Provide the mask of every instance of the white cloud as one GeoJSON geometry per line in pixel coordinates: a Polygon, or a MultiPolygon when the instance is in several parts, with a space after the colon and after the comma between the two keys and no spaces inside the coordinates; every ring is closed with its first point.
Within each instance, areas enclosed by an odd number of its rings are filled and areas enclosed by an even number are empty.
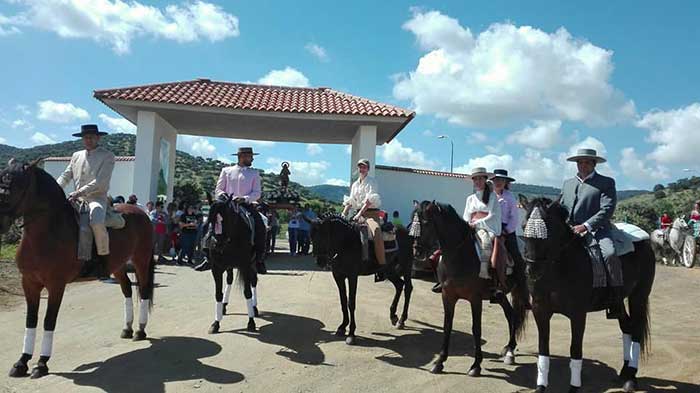
{"type": "Polygon", "coordinates": [[[466,164],[454,168],[454,171],[460,173],[471,173],[472,168],[480,167],[484,167],[487,171],[491,171],[496,168],[506,168],[504,169],[512,168],[514,160],[510,154],[497,155],[495,154],[490,154],[483,156],[470,159],[466,164]]]}
{"type": "Polygon", "coordinates": [[[128,120],[124,118],[119,118],[111,117],[105,114],[101,114],[98,116],[107,127],[114,132],[127,133],[133,134],[136,133],[136,126],[128,120]]]}
{"type": "Polygon", "coordinates": [[[650,182],[660,182],[661,179],[665,179],[669,177],[669,173],[668,168],[658,165],[654,167],[647,166],[645,162],[637,156],[635,149],[632,147],[628,147],[621,150],[620,168],[624,175],[634,180],[640,180],[650,182]]]}
{"type": "Polygon", "coordinates": [[[226,164],[232,164],[233,162],[233,160],[229,157],[221,156],[217,156],[216,159],[217,160],[222,162],[226,164]]]}
{"type": "Polygon", "coordinates": [[[1,137],[0,138],[0,144],[6,144],[7,140],[5,138],[1,137]]]}
{"type": "Polygon", "coordinates": [[[539,185],[546,185],[556,187],[561,187],[564,179],[573,176],[576,172],[565,172],[561,162],[545,156],[540,152],[530,149],[526,149],[524,155],[520,157],[509,172],[519,183],[539,185]]]}
{"type": "Polygon", "coordinates": [[[213,158],[217,157],[216,151],[216,147],[210,143],[208,139],[200,136],[182,135],[178,136],[177,144],[180,149],[196,156],[200,156],[208,158],[213,158]]]}
{"type": "Polygon", "coordinates": [[[4,16],[5,15],[0,14],[0,37],[7,36],[15,34],[19,34],[21,31],[14,25],[19,22],[13,18],[4,16]]]}
{"type": "Polygon", "coordinates": [[[562,122],[558,120],[545,121],[535,120],[534,125],[526,127],[508,136],[507,141],[509,143],[516,143],[537,149],[548,149],[554,146],[560,142],[560,131],[562,122]]]}
{"type": "Polygon", "coordinates": [[[318,45],[314,43],[308,43],[305,45],[305,49],[311,54],[321,61],[326,63],[329,59],[326,51],[323,47],[318,45]]]}
{"type": "Polygon", "coordinates": [[[700,146],[700,103],[694,103],[686,107],[674,110],[666,111],[657,110],[646,113],[637,123],[637,127],[648,129],[649,133],[648,141],[657,145],[649,157],[660,163],[668,164],[697,163],[697,156],[700,146]]]}
{"type": "Polygon", "coordinates": [[[43,145],[52,144],[56,143],[56,141],[47,135],[38,131],[31,136],[31,141],[35,143],[37,145],[43,145]]]}
{"type": "Polygon", "coordinates": [[[414,34],[424,54],[413,71],[395,77],[394,96],[399,99],[410,100],[418,113],[432,114],[464,126],[491,126],[521,123],[530,119],[582,121],[591,125],[609,124],[631,120],[635,114],[635,105],[609,82],[613,71],[612,51],[598,47],[583,39],[575,38],[564,28],[548,33],[530,26],[516,26],[510,23],[493,24],[486,30],[474,36],[470,30],[461,26],[457,20],[435,11],[425,12],[414,10],[414,15],[403,27],[414,34]]]}
{"type": "Polygon", "coordinates": [[[484,133],[480,132],[471,132],[469,137],[467,140],[468,143],[474,144],[478,144],[486,142],[488,140],[488,136],[484,133]]]}
{"type": "MultiPolygon", "coordinates": [[[[301,184],[305,186],[324,184],[326,180],[326,171],[330,168],[331,164],[325,161],[314,161],[310,162],[306,161],[290,161],[290,180],[301,184]]],[[[272,165],[268,170],[268,172],[275,173],[279,173],[280,169],[279,164],[285,160],[275,157],[271,157],[265,160],[268,165],[272,165]]]]}
{"type": "Polygon", "coordinates": [[[258,84],[279,86],[302,87],[309,87],[309,79],[301,72],[291,67],[287,66],[284,70],[273,70],[258,80],[258,84]]]}
{"type": "Polygon", "coordinates": [[[432,169],[438,166],[437,162],[427,158],[424,152],[416,150],[410,147],[404,146],[398,139],[394,139],[391,143],[382,145],[378,150],[379,155],[385,164],[400,166],[407,166],[417,168],[432,169]]]}
{"type": "Polygon", "coordinates": [[[18,128],[31,129],[32,127],[32,125],[28,122],[26,120],[20,119],[16,119],[18,120],[14,120],[11,124],[11,127],[16,129],[18,128]]]}
{"type": "Polygon", "coordinates": [[[161,9],[153,6],[147,6],[135,1],[129,2],[117,0],[13,0],[27,8],[13,20],[15,25],[27,25],[51,31],[64,38],[83,38],[110,45],[113,51],[119,54],[128,53],[133,39],[147,37],[160,38],[180,42],[193,42],[205,39],[214,42],[239,35],[238,17],[226,12],[220,6],[202,1],[189,1],[180,5],[170,4],[161,9]]]}
{"type": "Polygon", "coordinates": [[[423,136],[428,137],[434,137],[435,135],[432,130],[427,129],[422,132],[422,134],[423,136]]]}
{"type": "Polygon", "coordinates": [[[330,178],[325,181],[325,184],[337,186],[343,186],[347,187],[351,184],[346,180],[345,180],[334,178],[330,178]]]}
{"type": "MultiPolygon", "coordinates": [[[[559,155],[559,162],[566,162],[564,170],[567,175],[572,176],[576,174],[577,170],[576,163],[566,161],[567,158],[576,154],[577,150],[582,149],[593,149],[597,151],[598,156],[609,159],[607,149],[602,141],[593,137],[588,136],[583,140],[572,145],[569,149],[567,153],[563,153],[559,155]]],[[[615,177],[616,172],[611,167],[608,162],[596,165],[596,170],[606,175],[615,177]]]]}
{"type": "Polygon", "coordinates": [[[345,149],[346,154],[351,155],[352,151],[352,145],[347,145],[345,149]]]}
{"type": "Polygon", "coordinates": [[[313,156],[317,155],[322,153],[323,151],[322,147],[319,144],[313,143],[306,145],[306,151],[308,155],[313,156]]]}
{"type": "Polygon", "coordinates": [[[90,117],[87,111],[70,103],[59,103],[49,100],[38,102],[38,108],[37,119],[58,123],[67,123],[78,120],[86,120],[90,117]]]}
{"type": "Polygon", "coordinates": [[[15,110],[19,112],[21,114],[27,116],[31,115],[31,112],[26,105],[19,104],[15,106],[15,110]]]}

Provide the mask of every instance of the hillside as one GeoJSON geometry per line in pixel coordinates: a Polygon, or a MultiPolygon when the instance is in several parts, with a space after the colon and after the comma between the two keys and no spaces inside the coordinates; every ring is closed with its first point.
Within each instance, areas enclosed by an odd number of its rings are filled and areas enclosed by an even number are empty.
{"type": "MultiPolygon", "coordinates": [[[[217,179],[222,168],[227,165],[221,161],[192,155],[178,150],[176,154],[175,175],[175,192],[177,196],[184,186],[190,186],[194,185],[196,190],[210,191],[214,190],[217,179]]],[[[0,168],[4,167],[11,157],[24,162],[52,156],[70,156],[74,152],[83,148],[81,140],[77,139],[72,141],[23,149],[5,145],[0,145],[0,168]]],[[[111,134],[101,138],[101,144],[118,156],[129,156],[134,155],[136,139],[135,135],[129,134],[111,134]]],[[[290,181],[289,189],[301,195],[301,202],[310,204],[325,209],[331,208],[334,204],[332,200],[328,200],[311,193],[306,187],[290,181]]],[[[280,181],[276,174],[266,173],[261,170],[261,174],[263,182],[263,193],[268,192],[276,188],[280,181]]]]}
{"type": "Polygon", "coordinates": [[[349,195],[349,187],[344,186],[328,185],[317,185],[308,187],[309,191],[320,198],[338,203],[342,203],[344,195],[349,195]]]}
{"type": "Polygon", "coordinates": [[[658,219],[662,214],[667,213],[673,218],[683,216],[687,219],[693,207],[694,202],[700,199],[700,178],[694,177],[689,179],[681,179],[676,182],[671,183],[666,187],[658,184],[655,188],[656,192],[637,195],[620,202],[614,215],[614,220],[628,222],[639,226],[648,232],[658,228],[658,219]]]}

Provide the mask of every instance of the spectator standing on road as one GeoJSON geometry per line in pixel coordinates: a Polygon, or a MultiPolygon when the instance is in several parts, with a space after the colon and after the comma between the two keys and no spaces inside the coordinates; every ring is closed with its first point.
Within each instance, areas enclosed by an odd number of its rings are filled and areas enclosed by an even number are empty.
{"type": "Polygon", "coordinates": [[[164,261],[163,252],[167,242],[168,234],[169,217],[166,212],[163,211],[163,202],[157,202],[156,205],[155,210],[151,212],[150,218],[154,228],[154,245],[155,253],[158,257],[158,263],[163,263],[164,261]]]}
{"type": "Polygon", "coordinates": [[[194,264],[194,248],[197,236],[197,218],[194,207],[191,205],[186,207],[185,212],[179,217],[180,239],[180,250],[177,262],[178,265],[183,264],[183,257],[187,256],[189,264],[194,264]]]}
{"type": "Polygon", "coordinates": [[[290,214],[290,218],[288,224],[288,234],[290,254],[292,256],[296,256],[297,252],[297,237],[299,226],[299,216],[295,207],[290,214]]]}
{"type": "MultiPolygon", "coordinates": [[[[301,220],[305,225],[304,241],[302,245],[302,255],[308,255],[310,251],[311,241],[310,232],[311,228],[311,224],[305,220],[301,220]]],[[[317,215],[311,208],[307,203],[305,210],[302,214],[308,220],[312,221],[317,219],[317,215]]]]}

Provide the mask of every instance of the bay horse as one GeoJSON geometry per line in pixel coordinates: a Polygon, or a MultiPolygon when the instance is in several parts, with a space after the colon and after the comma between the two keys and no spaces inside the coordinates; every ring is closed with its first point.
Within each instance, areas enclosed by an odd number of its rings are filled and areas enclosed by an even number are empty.
{"type": "MultiPolygon", "coordinates": [[[[437,270],[438,279],[442,286],[442,299],[444,315],[443,334],[443,344],[437,360],[431,371],[433,373],[441,373],[449,354],[449,344],[453,323],[455,307],[458,300],[463,299],[470,302],[472,317],[472,332],[474,343],[474,361],[467,374],[473,377],[480,376],[483,357],[481,346],[481,330],[482,302],[491,298],[493,285],[491,280],[479,278],[480,262],[475,244],[476,238],[474,230],[462,219],[451,205],[437,202],[422,201],[414,210],[411,233],[417,236],[416,254],[426,247],[430,247],[438,241],[442,254],[437,270]]],[[[505,364],[514,365],[517,340],[525,330],[527,294],[519,288],[513,274],[508,276],[505,291],[496,295],[495,299],[502,308],[509,326],[509,340],[501,352],[505,364]],[[513,299],[513,306],[505,295],[511,292],[513,299]]]]}
{"type": "MultiPolygon", "coordinates": [[[[343,319],[335,332],[336,336],[345,336],[347,327],[346,344],[353,345],[356,341],[355,333],[356,329],[355,313],[358,276],[375,274],[379,268],[376,262],[362,261],[362,248],[360,232],[354,225],[338,214],[328,213],[315,220],[304,219],[311,223],[311,234],[313,245],[313,253],[320,267],[325,267],[330,264],[334,280],[338,288],[343,319]]],[[[411,242],[407,230],[397,227],[396,232],[399,251],[387,255],[387,268],[386,277],[395,287],[395,293],[389,311],[390,322],[402,330],[408,318],[408,313],[412,289],[411,275],[412,271],[411,242]],[[396,313],[402,290],[404,295],[403,313],[399,319],[396,313]]]]}
{"type": "MultiPolygon", "coordinates": [[[[539,342],[538,373],[536,392],[543,393],[548,385],[550,320],[554,312],[569,317],[571,328],[570,365],[571,375],[569,392],[578,392],[581,385],[581,369],[583,350],[583,342],[587,313],[606,309],[608,296],[607,288],[593,288],[593,275],[591,262],[582,237],[575,234],[567,222],[568,212],[559,202],[540,197],[531,201],[521,195],[520,202],[527,209],[525,248],[526,273],[533,300],[533,313],[537,325],[539,342]]],[[[637,388],[636,376],[639,365],[640,354],[646,354],[650,344],[649,299],[655,275],[655,258],[649,240],[634,242],[634,252],[622,256],[624,292],[629,304],[618,321],[623,337],[623,366],[620,373],[624,392],[634,392],[637,388]]]]}
{"type": "MultiPolygon", "coordinates": [[[[242,216],[241,207],[230,195],[210,202],[210,208],[207,221],[211,238],[208,247],[208,258],[211,264],[211,270],[215,285],[215,318],[208,331],[209,334],[217,334],[220,330],[220,324],[225,313],[225,307],[228,303],[233,282],[232,269],[237,268],[236,276],[238,284],[242,286],[249,318],[246,330],[253,332],[257,330],[254,317],[258,316],[257,305],[257,296],[254,296],[254,284],[257,284],[257,276],[254,266],[254,251],[251,228],[242,216]],[[223,288],[223,273],[227,271],[227,282],[226,289],[223,288]]],[[[259,214],[253,209],[250,214],[259,214]]]]}
{"type": "MultiPolygon", "coordinates": [[[[22,284],[27,306],[26,327],[22,354],[9,373],[11,377],[27,376],[29,359],[33,358],[41,291],[45,288],[48,292],[48,305],[44,320],[44,335],[39,359],[31,374],[31,378],[37,378],[47,375],[49,370],[47,364],[51,356],[57,317],[66,285],[77,278],[81,269],[81,262],[77,259],[79,229],[75,210],[54,178],[38,166],[40,160],[23,165],[10,160],[7,167],[0,172],[0,215],[3,219],[0,233],[5,233],[15,218],[23,217],[23,235],[16,254],[16,262],[22,277],[22,284]]],[[[135,341],[146,339],[145,329],[153,299],[155,261],[153,257],[152,225],[146,213],[136,206],[127,204],[115,205],[115,210],[123,215],[126,225],[121,229],[108,229],[111,249],[107,269],[118,281],[125,299],[125,325],[120,338],[131,338],[135,341]],[[127,274],[126,266],[128,261],[132,261],[138,283],[140,302],[139,327],[135,334],[132,327],[133,318],[132,284],[127,274]]]]}

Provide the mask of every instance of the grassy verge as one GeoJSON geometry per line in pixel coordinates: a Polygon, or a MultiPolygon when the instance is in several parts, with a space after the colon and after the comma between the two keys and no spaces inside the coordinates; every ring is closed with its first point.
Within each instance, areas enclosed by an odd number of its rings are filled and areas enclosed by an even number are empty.
{"type": "Polygon", "coordinates": [[[17,244],[2,244],[2,245],[0,249],[0,260],[4,262],[6,261],[9,262],[13,262],[15,257],[17,248],[17,244]]]}

